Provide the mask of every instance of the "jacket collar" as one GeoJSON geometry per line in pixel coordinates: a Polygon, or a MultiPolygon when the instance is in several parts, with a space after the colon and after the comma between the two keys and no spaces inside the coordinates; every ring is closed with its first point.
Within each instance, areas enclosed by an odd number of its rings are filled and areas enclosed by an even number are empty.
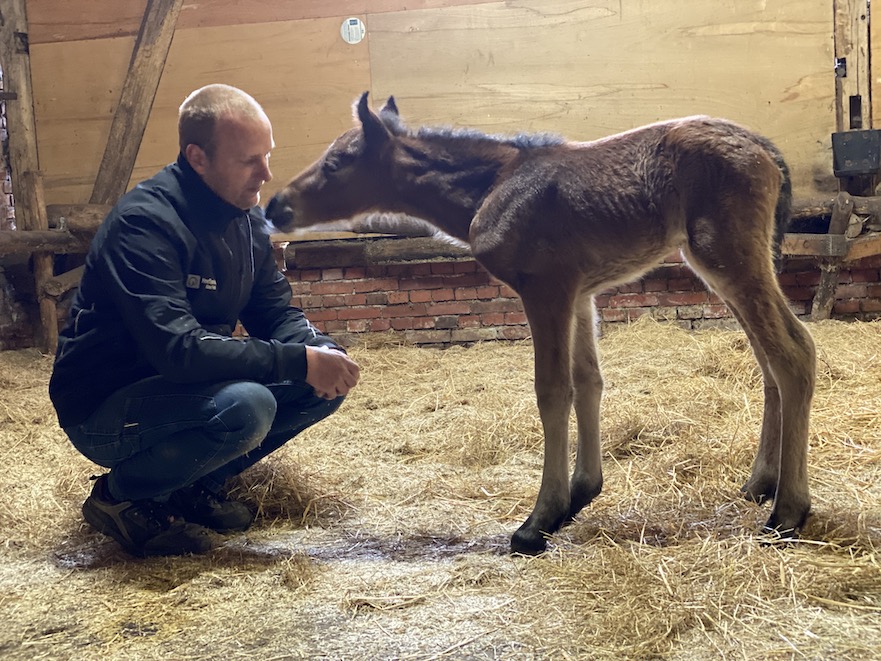
{"type": "Polygon", "coordinates": [[[209,229],[224,230],[233,219],[242,217],[248,212],[226,202],[210,189],[201,177],[192,167],[181,152],[175,164],[179,181],[189,210],[188,217],[201,226],[209,229]]]}

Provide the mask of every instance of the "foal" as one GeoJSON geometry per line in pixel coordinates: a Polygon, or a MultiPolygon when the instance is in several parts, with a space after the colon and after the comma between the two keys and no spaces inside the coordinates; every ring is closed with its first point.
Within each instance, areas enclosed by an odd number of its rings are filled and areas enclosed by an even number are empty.
{"type": "Polygon", "coordinates": [[[546,539],[601,493],[602,481],[599,417],[602,383],[595,342],[594,293],[637,277],[679,248],[692,269],[724,300],[748,336],[764,378],[764,409],[759,448],[743,494],[755,501],[774,500],[765,531],[788,535],[803,525],[810,509],[807,469],[808,422],[815,375],[815,349],[809,333],[790,310],[776,280],[774,262],[791,209],[789,170],[771,142],[729,121],[700,116],[657,123],[592,142],[570,142],[549,135],[489,136],[475,131],[423,128],[412,131],[403,125],[392,97],[377,114],[370,110],[366,91],[357,103],[358,125],[339,136],[319,159],[291,181],[267,204],[266,215],[282,231],[376,211],[398,212],[424,219],[445,233],[469,245],[476,260],[520,295],[529,322],[535,351],[535,387],[545,439],[543,475],[534,510],[512,537],[511,551],[533,555],[546,549],[546,539]],[[568,478],[568,418],[573,405],[577,417],[578,445],[571,483],[568,478]]]}

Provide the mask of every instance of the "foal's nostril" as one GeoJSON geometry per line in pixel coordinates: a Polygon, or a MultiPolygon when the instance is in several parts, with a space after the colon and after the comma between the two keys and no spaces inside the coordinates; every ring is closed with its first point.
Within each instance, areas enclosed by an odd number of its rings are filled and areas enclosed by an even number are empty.
{"type": "Polygon", "coordinates": [[[270,200],[265,209],[265,215],[273,224],[277,228],[283,231],[289,230],[293,227],[294,215],[293,210],[283,200],[279,194],[275,194],[270,200]]]}

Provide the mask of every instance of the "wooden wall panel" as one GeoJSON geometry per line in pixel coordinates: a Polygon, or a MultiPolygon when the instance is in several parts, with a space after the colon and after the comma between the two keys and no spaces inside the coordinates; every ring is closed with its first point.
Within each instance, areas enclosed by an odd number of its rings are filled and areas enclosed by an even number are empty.
{"type": "Polygon", "coordinates": [[[46,203],[83,203],[88,202],[109,133],[113,116],[125,78],[134,44],[134,37],[121,38],[59,44],[32,45],[30,51],[38,148],[41,168],[44,174],[46,203]]]}
{"type": "MultiPolygon", "coordinates": [[[[351,125],[350,105],[360,93],[370,87],[366,40],[356,45],[345,44],[339,36],[340,18],[254,24],[246,31],[234,26],[178,31],[175,35],[134,170],[130,185],[150,176],[177,156],[176,116],[178,107],[188,93],[202,85],[219,82],[235,85],[251,93],[264,106],[273,123],[276,146],[271,164],[278,177],[266,190],[271,193],[287,178],[313,160],[334,137],[351,125]]],[[[32,48],[35,85],[38,142],[42,166],[46,174],[46,195],[48,204],[78,203],[88,201],[133,46],[133,37],[38,45],[32,48]]]]}
{"type": "Polygon", "coordinates": [[[702,113],[730,117],[766,134],[778,143],[793,168],[798,194],[811,195],[822,189],[836,190],[831,171],[830,133],[835,130],[834,88],[831,70],[833,40],[832,15],[829,0],[729,0],[707,3],[679,0],[644,2],[637,0],[530,0],[368,16],[373,87],[377,97],[394,94],[404,117],[417,122],[474,126],[494,132],[553,130],[573,139],[592,139],[663,118],[702,113]]]}
{"type": "MultiPolygon", "coordinates": [[[[592,139],[662,118],[701,113],[732,117],[766,134],[780,145],[795,174],[797,194],[807,196],[838,189],[831,171],[830,133],[835,131],[832,9],[829,0],[718,0],[710,4],[683,0],[496,0],[358,0],[354,1],[218,0],[209,3],[186,0],[131,183],[150,175],[176,156],[176,109],[187,93],[209,82],[224,82],[245,88],[264,104],[275,127],[272,192],[321,152],[333,137],[352,124],[351,103],[364,90],[370,90],[376,103],[393,93],[409,122],[471,126],[494,132],[553,131],[574,139],[592,139]],[[367,40],[353,46],[341,41],[338,26],[349,15],[358,15],[367,23],[367,40]],[[259,16],[268,20],[247,25],[206,25],[212,21],[249,21],[259,16]],[[369,14],[352,11],[369,6],[369,14]]],[[[146,0],[94,0],[88,3],[91,18],[77,18],[65,0],[29,0],[32,62],[39,148],[48,204],[81,203],[88,199],[135,40],[132,36],[108,37],[123,24],[134,35],[146,0]]]]}
{"type": "MultiPolygon", "coordinates": [[[[179,23],[180,29],[274,22],[315,18],[341,17],[362,15],[369,11],[373,13],[480,3],[492,0],[206,0],[187,0],[183,5],[179,23]]],[[[30,40],[32,44],[136,35],[148,0],[90,0],[86,3],[67,0],[27,0],[30,40]]]]}

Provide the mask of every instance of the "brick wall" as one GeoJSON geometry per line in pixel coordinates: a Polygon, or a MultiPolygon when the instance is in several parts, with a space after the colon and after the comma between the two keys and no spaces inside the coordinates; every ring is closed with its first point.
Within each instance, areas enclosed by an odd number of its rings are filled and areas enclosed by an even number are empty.
{"type": "MultiPolygon", "coordinates": [[[[15,229],[14,203],[7,157],[7,137],[6,101],[0,100],[0,190],[0,226],[0,230],[15,229]]],[[[4,90],[2,70],[0,70],[0,91],[4,90]]]]}
{"type": "MultiPolygon", "coordinates": [[[[496,339],[524,339],[530,334],[520,301],[511,289],[493,278],[472,259],[344,268],[294,269],[287,271],[296,303],[318,327],[348,344],[375,334],[392,335],[407,343],[434,345],[496,339]]],[[[670,259],[637,282],[601,292],[596,298],[598,318],[602,327],[625,324],[647,314],[690,329],[737,326],[726,306],[678,259],[670,259]]],[[[881,317],[881,255],[854,262],[841,271],[832,316],[838,319],[873,319],[881,317]]],[[[794,313],[807,319],[820,273],[815,259],[789,259],[779,278],[794,313]]]]}

